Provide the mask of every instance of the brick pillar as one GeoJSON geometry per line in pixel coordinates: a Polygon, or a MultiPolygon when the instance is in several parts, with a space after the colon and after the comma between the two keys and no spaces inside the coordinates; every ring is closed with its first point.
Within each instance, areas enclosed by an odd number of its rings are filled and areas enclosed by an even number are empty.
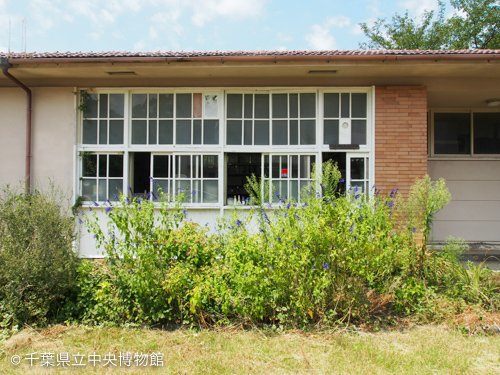
{"type": "Polygon", "coordinates": [[[424,176],[427,172],[427,96],[426,87],[420,86],[377,86],[375,90],[375,184],[385,192],[399,187],[401,194],[406,194],[416,178],[424,176]]]}

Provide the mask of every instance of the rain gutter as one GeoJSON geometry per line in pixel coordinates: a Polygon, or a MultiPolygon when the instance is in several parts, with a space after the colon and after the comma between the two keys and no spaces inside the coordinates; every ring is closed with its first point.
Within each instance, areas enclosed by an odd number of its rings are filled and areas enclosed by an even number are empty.
{"type": "Polygon", "coordinates": [[[0,60],[0,65],[2,68],[2,73],[12,81],[18,86],[22,88],[27,94],[27,106],[26,129],[26,149],[25,172],[25,187],[27,192],[30,192],[31,188],[31,157],[32,159],[31,150],[32,128],[32,93],[30,89],[17,79],[9,73],[8,69],[12,67],[7,58],[1,57],[0,60]]]}

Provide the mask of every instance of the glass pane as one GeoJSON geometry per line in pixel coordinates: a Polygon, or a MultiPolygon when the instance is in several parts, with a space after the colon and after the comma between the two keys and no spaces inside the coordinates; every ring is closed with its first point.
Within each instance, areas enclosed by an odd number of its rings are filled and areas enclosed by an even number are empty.
{"type": "Polygon", "coordinates": [[[219,144],[219,120],[204,120],[203,125],[203,143],[206,144],[219,144]]]}
{"type": "Polygon", "coordinates": [[[178,194],[179,196],[182,192],[184,195],[186,200],[190,202],[190,195],[189,197],[191,186],[191,184],[189,180],[176,180],[175,187],[177,196],[178,194]]]}
{"type": "Polygon", "coordinates": [[[96,200],[96,189],[97,183],[96,179],[83,179],[82,182],[82,194],[85,198],[85,200],[89,201],[96,200]]]}
{"type": "Polygon", "coordinates": [[[193,155],[192,158],[192,177],[195,178],[200,178],[202,177],[201,172],[202,174],[202,169],[201,156],[199,155],[193,155]]]}
{"type": "Polygon", "coordinates": [[[106,94],[100,94],[99,97],[99,117],[102,118],[107,118],[108,116],[108,95],[106,94]]]}
{"type": "Polygon", "coordinates": [[[166,195],[170,195],[169,189],[170,183],[169,185],[169,180],[164,180],[158,179],[160,180],[155,180],[155,184],[153,186],[153,193],[155,198],[158,199],[162,198],[167,199],[166,195]]]}
{"type": "Polygon", "coordinates": [[[297,201],[299,200],[299,184],[297,180],[294,180],[290,181],[290,189],[291,187],[290,195],[290,199],[294,199],[292,200],[297,201]]]}
{"type": "Polygon", "coordinates": [[[500,154],[500,113],[474,113],[474,153],[479,154],[500,154]]]}
{"type": "Polygon", "coordinates": [[[84,109],[83,114],[83,118],[97,118],[97,110],[98,98],[97,94],[84,94],[86,93],[82,94],[82,105],[84,109]]]}
{"type": "Polygon", "coordinates": [[[147,94],[133,94],[132,97],[132,117],[135,118],[146,118],[147,116],[147,94]]]}
{"type": "Polygon", "coordinates": [[[171,177],[170,168],[170,156],[168,155],[154,155],[153,158],[153,178],[166,178],[171,177]]]}
{"type": "Polygon", "coordinates": [[[204,97],[204,117],[207,118],[219,118],[218,113],[219,109],[218,102],[218,95],[214,94],[206,94],[204,97]]]}
{"type": "Polygon", "coordinates": [[[434,130],[435,134],[434,145],[436,154],[470,154],[470,113],[436,113],[434,119],[434,130]]]}
{"type": "Polygon", "coordinates": [[[159,94],[159,114],[160,118],[173,118],[173,94],[159,94]]]}
{"type": "Polygon", "coordinates": [[[339,99],[340,95],[337,93],[326,93],[324,96],[324,117],[329,118],[338,118],[339,116],[339,99]]]}
{"type": "Polygon", "coordinates": [[[272,180],[272,202],[276,203],[280,202],[279,201],[278,195],[279,197],[281,194],[281,188],[280,190],[281,184],[279,180],[272,180]]]}
{"type": "Polygon", "coordinates": [[[107,144],[107,120],[100,120],[99,123],[99,144],[107,144]]]}
{"type": "Polygon", "coordinates": [[[203,202],[206,203],[217,203],[218,201],[218,182],[217,180],[213,181],[208,180],[210,181],[205,180],[204,182],[203,180],[203,202]]]}
{"type": "Polygon", "coordinates": [[[255,118],[265,119],[269,118],[269,95],[267,94],[255,94],[255,118]]]}
{"type": "Polygon", "coordinates": [[[109,133],[109,143],[112,144],[123,144],[124,134],[123,126],[124,122],[123,120],[110,120],[109,125],[110,126],[109,133]]]}
{"type": "Polygon", "coordinates": [[[177,172],[176,177],[185,178],[190,178],[191,176],[191,157],[188,155],[183,155],[181,156],[176,156],[176,167],[178,168],[177,172]]]}
{"type": "Polygon", "coordinates": [[[82,177],[97,177],[97,155],[95,154],[84,154],[81,156],[82,160],[82,177]]]}
{"type": "Polygon", "coordinates": [[[190,94],[177,94],[176,97],[176,114],[177,118],[191,118],[192,116],[192,95],[190,94]]]}
{"type": "Polygon", "coordinates": [[[287,178],[289,177],[288,162],[288,156],[281,156],[280,176],[280,178],[287,178]]]}
{"type": "Polygon", "coordinates": [[[110,94],[109,97],[109,117],[112,118],[123,118],[124,116],[124,94],[110,94]]]}
{"type": "Polygon", "coordinates": [[[251,94],[245,94],[244,99],[244,117],[247,118],[253,118],[253,95],[251,94]]]}
{"type": "Polygon", "coordinates": [[[351,142],[352,144],[356,144],[365,145],[366,143],[366,120],[352,120],[351,123],[351,142]]]}
{"type": "Polygon", "coordinates": [[[269,155],[264,155],[264,169],[263,174],[265,177],[269,177],[270,176],[269,165],[269,155]]]}
{"type": "Polygon", "coordinates": [[[149,144],[156,144],[157,142],[157,120],[150,120],[149,123],[149,134],[148,138],[149,144]]]}
{"type": "Polygon", "coordinates": [[[98,176],[101,177],[107,177],[107,155],[98,155],[99,159],[98,172],[98,176]]]}
{"type": "Polygon", "coordinates": [[[104,179],[100,180],[98,180],[98,194],[97,199],[100,201],[105,201],[107,198],[108,200],[107,191],[107,181],[104,179]]]}
{"type": "Polygon", "coordinates": [[[298,157],[297,155],[293,155],[292,157],[291,155],[291,177],[294,178],[298,178],[298,157]]]}
{"type": "Polygon", "coordinates": [[[280,156],[275,156],[277,155],[273,156],[272,157],[272,173],[270,177],[274,179],[279,178],[280,174],[280,156]]]}
{"type": "Polygon", "coordinates": [[[109,195],[108,199],[111,200],[118,200],[117,198],[122,194],[123,190],[123,179],[110,179],[108,183],[108,189],[109,195]]]}
{"type": "Polygon", "coordinates": [[[200,203],[202,198],[202,187],[201,180],[193,180],[192,182],[191,193],[191,197],[192,203],[200,203]]]}
{"type": "Polygon", "coordinates": [[[365,93],[353,93],[352,96],[352,117],[355,118],[366,118],[367,116],[367,94],[365,93]]]}
{"type": "MultiPolygon", "coordinates": [[[[369,179],[369,157],[366,157],[365,162],[365,168],[366,172],[365,175],[365,179],[369,179]]],[[[366,191],[368,191],[367,189],[366,191]]]]}
{"type": "Polygon", "coordinates": [[[191,144],[191,120],[177,120],[176,123],[176,143],[179,144],[191,144]]]}
{"type": "Polygon", "coordinates": [[[339,120],[324,120],[324,144],[339,144],[339,120]]]}
{"type": "Polygon", "coordinates": [[[82,140],[83,144],[97,144],[97,120],[84,120],[83,123],[83,135],[82,140]]]}
{"type": "Polygon", "coordinates": [[[299,136],[298,135],[298,120],[290,120],[290,145],[298,145],[299,136]]]}
{"type": "MultiPolygon", "coordinates": [[[[309,191],[309,189],[305,189],[311,185],[311,181],[309,180],[300,180],[300,192],[299,190],[300,195],[300,199],[303,201],[308,198],[307,191],[309,191]]],[[[309,196],[310,198],[310,195],[309,196]]]]}
{"type": "Polygon", "coordinates": [[[288,199],[288,181],[286,180],[282,181],[281,180],[280,195],[281,199],[286,200],[288,199]]]}
{"type": "Polygon", "coordinates": [[[202,142],[202,121],[200,120],[194,120],[193,123],[193,144],[201,144],[202,142]]]}
{"type": "Polygon", "coordinates": [[[300,178],[311,178],[311,174],[314,162],[315,162],[315,156],[311,155],[301,155],[300,158],[300,178]]]}
{"type": "Polygon", "coordinates": [[[242,107],[243,95],[241,94],[228,94],[227,97],[227,118],[242,118],[242,107]]]}
{"type": "Polygon", "coordinates": [[[146,144],[147,142],[147,121],[145,120],[133,120],[132,123],[132,144],[146,144]]]}
{"type": "Polygon", "coordinates": [[[203,113],[203,109],[202,94],[200,93],[194,93],[193,96],[193,117],[196,118],[202,118],[203,113]]]}
{"type": "Polygon", "coordinates": [[[341,96],[341,117],[344,118],[349,118],[350,116],[350,94],[348,93],[342,93],[341,96]]]}
{"type": "Polygon", "coordinates": [[[171,120],[160,120],[159,123],[159,144],[173,144],[173,121],[171,120]]]}
{"type": "Polygon", "coordinates": [[[149,117],[152,118],[157,118],[157,94],[150,94],[149,97],[149,117]]]}
{"type": "Polygon", "coordinates": [[[217,178],[218,176],[218,156],[216,155],[204,155],[203,158],[203,177],[206,178],[217,178]]]}
{"type": "Polygon", "coordinates": [[[273,124],[272,135],[272,144],[275,145],[284,145],[288,144],[288,125],[287,120],[274,120],[272,124],[273,124]]]}
{"type": "Polygon", "coordinates": [[[123,177],[123,155],[109,155],[109,177],[123,177]]]}
{"type": "Polygon", "coordinates": [[[298,94],[289,94],[289,98],[290,106],[289,111],[290,109],[290,113],[289,117],[292,118],[298,118],[298,94]]]}
{"type": "Polygon", "coordinates": [[[269,121],[260,120],[256,120],[254,125],[255,127],[254,132],[255,132],[254,136],[255,141],[254,144],[257,145],[269,145],[269,121]]]}
{"type": "Polygon", "coordinates": [[[352,193],[356,195],[364,193],[365,183],[362,181],[352,181],[351,184],[352,193]],[[358,188],[357,192],[356,189],[356,188],[358,188]]]}
{"type": "Polygon", "coordinates": [[[287,94],[273,94],[272,97],[273,118],[287,118],[288,116],[288,110],[287,106],[288,102],[287,94]]]}
{"type": "Polygon", "coordinates": [[[364,179],[364,158],[351,158],[351,179],[354,180],[364,179]]]}
{"type": "Polygon", "coordinates": [[[306,145],[315,144],[316,140],[316,135],[315,131],[316,129],[315,124],[315,120],[301,120],[300,123],[300,144],[302,145],[306,145]]]}
{"type": "Polygon", "coordinates": [[[251,120],[245,120],[244,123],[244,145],[252,145],[252,139],[253,125],[251,120]]]}
{"type": "Polygon", "coordinates": [[[227,144],[230,145],[241,145],[242,141],[242,121],[238,120],[228,120],[227,123],[227,144]]]}
{"type": "Polygon", "coordinates": [[[300,117],[303,118],[316,118],[316,109],[315,94],[311,93],[306,93],[308,94],[300,94],[300,117]]]}

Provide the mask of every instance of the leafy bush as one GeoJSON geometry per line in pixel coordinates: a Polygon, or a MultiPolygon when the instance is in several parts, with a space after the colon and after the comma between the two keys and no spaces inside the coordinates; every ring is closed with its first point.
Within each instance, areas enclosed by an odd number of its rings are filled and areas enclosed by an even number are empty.
{"type": "Polygon", "coordinates": [[[4,318],[1,326],[11,326],[25,323],[32,324],[42,324],[57,313],[62,301],[70,290],[76,277],[77,257],[73,248],[74,234],[74,220],[69,214],[68,210],[61,205],[61,192],[52,186],[45,193],[35,189],[29,194],[20,188],[12,188],[8,186],[3,188],[0,198],[0,276],[0,312],[4,318]]]}
{"type": "Polygon", "coordinates": [[[99,265],[83,265],[79,268],[81,319],[98,323],[103,321],[152,323],[166,320],[192,324],[227,324],[231,322],[268,324],[301,327],[311,324],[331,325],[369,319],[377,296],[403,315],[437,319],[467,303],[475,303],[493,311],[499,304],[496,294],[497,286],[483,268],[466,270],[459,261],[459,255],[465,247],[463,242],[451,240],[441,253],[424,250],[415,242],[411,225],[401,226],[401,215],[416,207],[427,211],[415,215],[424,221],[414,227],[425,231],[447,194],[442,184],[434,185],[427,178],[417,183],[408,203],[398,200],[394,193],[386,196],[362,194],[357,187],[342,193],[338,188],[341,176],[334,164],[325,164],[321,184],[317,180],[302,192],[302,204],[277,195],[278,204],[266,204],[268,192],[255,177],[248,184],[254,203],[259,203],[245,219],[239,218],[235,209],[233,216],[219,223],[220,233],[213,235],[205,228],[185,220],[185,212],[179,202],[129,200],[122,196],[119,209],[107,202],[108,225],[103,233],[96,215],[88,215],[88,226],[108,255],[108,261],[99,265]],[[415,204],[424,193],[426,198],[440,201],[415,204]],[[428,186],[437,186],[437,194],[429,193],[428,186]]]}

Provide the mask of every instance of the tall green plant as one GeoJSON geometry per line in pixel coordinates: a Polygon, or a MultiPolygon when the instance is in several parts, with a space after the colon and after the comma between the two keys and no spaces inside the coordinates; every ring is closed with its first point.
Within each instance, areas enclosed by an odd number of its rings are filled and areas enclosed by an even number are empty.
{"type": "Polygon", "coordinates": [[[24,324],[43,324],[56,314],[62,302],[72,288],[76,276],[77,258],[74,248],[74,220],[69,211],[62,203],[63,195],[59,189],[51,185],[46,192],[33,188],[30,194],[21,187],[5,187],[1,190],[0,199],[0,313],[4,318],[2,325],[6,326],[24,324]]]}

